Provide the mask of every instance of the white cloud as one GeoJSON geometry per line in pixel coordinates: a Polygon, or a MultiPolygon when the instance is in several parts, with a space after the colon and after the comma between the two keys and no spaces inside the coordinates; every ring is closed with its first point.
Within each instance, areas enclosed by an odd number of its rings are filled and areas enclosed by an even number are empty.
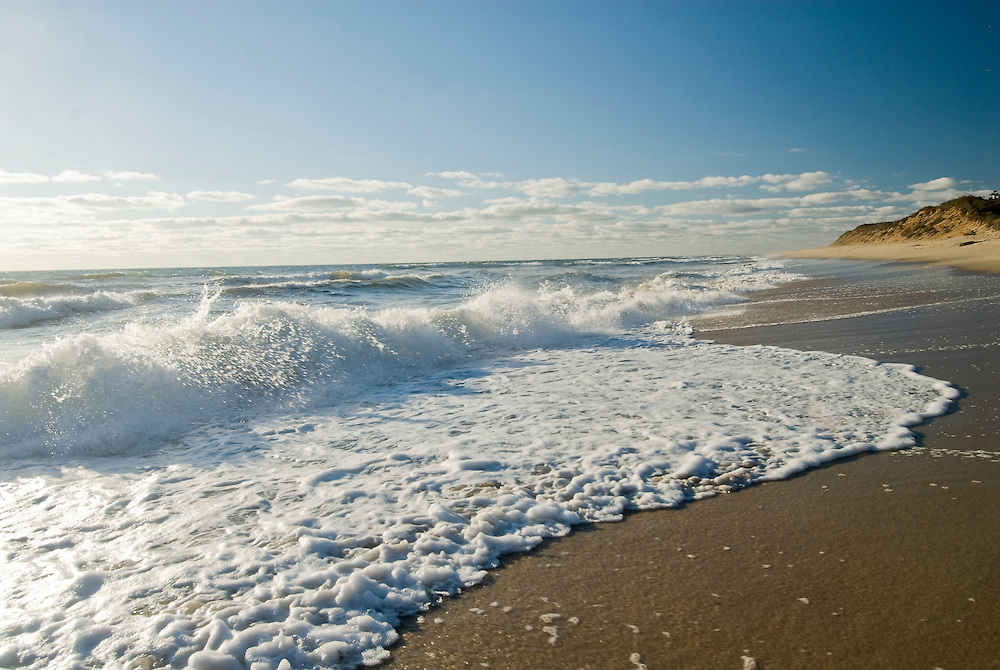
{"type": "Polygon", "coordinates": [[[259,186],[263,186],[270,185],[276,183],[277,179],[264,179],[257,182],[258,187],[259,186]]]}
{"type": "MultiPolygon", "coordinates": [[[[719,187],[732,188],[750,185],[756,182],[758,178],[746,175],[737,177],[732,177],[710,176],[702,178],[694,182],[690,182],[690,186],[685,186],[682,188],[721,188],[719,187]]],[[[677,182],[678,186],[672,187],[675,190],[682,190],[680,185],[686,182],[677,182]]]]}
{"type": "Polygon", "coordinates": [[[105,178],[115,181],[160,181],[157,176],[149,173],[131,172],[101,171],[101,176],[84,173],[74,169],[64,169],[54,176],[50,176],[34,173],[12,173],[0,169],[0,184],[24,184],[53,182],[58,183],[84,183],[101,181],[105,178]]]}
{"type": "Polygon", "coordinates": [[[536,197],[544,197],[567,198],[577,194],[580,190],[582,185],[578,181],[561,178],[541,178],[543,179],[526,180],[517,184],[517,189],[529,196],[536,197]]]}
{"type": "Polygon", "coordinates": [[[257,211],[298,211],[313,212],[356,207],[364,205],[367,201],[363,198],[353,198],[336,195],[316,195],[291,198],[278,196],[270,203],[249,206],[247,209],[257,211]]]}
{"type": "Polygon", "coordinates": [[[819,214],[825,218],[838,217],[849,217],[853,218],[862,217],[870,222],[876,221],[884,221],[901,218],[908,213],[895,206],[889,205],[884,206],[866,205],[845,205],[819,208],[811,207],[794,208],[785,213],[785,216],[797,218],[816,218],[819,214]]]}
{"type": "Polygon", "coordinates": [[[909,188],[917,192],[952,190],[957,188],[959,184],[955,179],[948,177],[943,177],[926,182],[909,185],[909,188]]]}
{"type": "Polygon", "coordinates": [[[652,190],[681,190],[694,188],[695,182],[660,181],[647,178],[630,182],[626,184],[606,183],[595,184],[590,191],[591,196],[618,195],[630,195],[652,190]]]}
{"type": "Polygon", "coordinates": [[[192,200],[226,203],[243,202],[257,199],[257,196],[236,191],[192,191],[187,194],[187,197],[192,200]]]}
{"type": "Polygon", "coordinates": [[[53,200],[76,206],[84,209],[97,210],[161,209],[176,209],[186,204],[184,197],[178,194],[152,191],[143,196],[124,197],[93,193],[69,196],[58,196],[53,200]]]}
{"type": "MultiPolygon", "coordinates": [[[[458,171],[434,173],[444,188],[390,181],[337,178],[291,181],[296,188],[328,191],[273,197],[269,179],[239,191],[212,190],[213,184],[183,194],[154,191],[130,197],[98,193],[51,195],[47,197],[0,197],[0,230],[16,259],[41,258],[43,249],[56,256],[70,243],[76,256],[96,259],[108,249],[129,249],[129,263],[142,262],[225,264],[288,262],[377,262],[381,260],[540,257],[562,254],[584,256],[665,253],[750,253],[823,244],[858,224],[898,218],[952,193],[959,182],[946,176],[893,192],[826,172],[703,177],[684,181],[639,179],[628,182],[585,182],[568,176],[504,181],[502,175],[458,171]],[[171,211],[194,202],[214,202],[218,216],[177,216],[171,211]],[[616,199],[631,194],[644,194],[642,198],[616,199]]],[[[61,184],[64,192],[71,192],[68,184],[99,179],[68,169],[55,176],[0,171],[0,184],[49,183],[46,192],[61,184]]],[[[128,173],[103,173],[112,180],[128,173]]]]}
{"type": "Polygon", "coordinates": [[[779,199],[732,199],[716,198],[706,200],[690,201],[661,206],[659,211],[672,216],[737,215],[763,212],[783,206],[775,202],[779,199]]]}
{"type": "Polygon", "coordinates": [[[374,212],[401,212],[413,210],[418,206],[416,202],[404,201],[368,200],[363,202],[363,206],[358,209],[374,212]]]}
{"type": "MultiPolygon", "coordinates": [[[[89,213],[76,206],[51,197],[0,197],[0,223],[15,227],[62,222],[82,218],[93,218],[89,213]]],[[[9,237],[9,231],[4,230],[4,238],[9,237]]]]}
{"type": "Polygon", "coordinates": [[[160,181],[160,178],[154,174],[131,171],[114,171],[106,170],[101,172],[108,180],[115,181],[160,181]]]}
{"type": "Polygon", "coordinates": [[[615,195],[623,193],[621,185],[614,182],[603,182],[601,183],[596,183],[591,186],[588,192],[592,197],[601,197],[611,195],[615,195]]]}
{"type": "Polygon", "coordinates": [[[768,174],[763,175],[760,179],[764,183],[761,188],[770,192],[791,191],[807,191],[825,187],[833,182],[833,177],[828,173],[820,171],[802,173],[797,175],[787,174],[782,175],[768,174]]]}
{"type": "Polygon", "coordinates": [[[517,204],[518,203],[524,202],[524,198],[513,196],[506,196],[508,197],[487,199],[483,200],[484,203],[488,205],[517,204]]]}
{"type": "Polygon", "coordinates": [[[942,177],[928,181],[909,185],[911,191],[907,193],[883,193],[879,194],[887,201],[907,203],[911,207],[922,207],[934,205],[966,195],[975,195],[981,197],[988,197],[990,193],[988,189],[976,191],[963,190],[959,188],[962,182],[950,177],[942,177]]]}
{"type": "MultiPolygon", "coordinates": [[[[428,173],[429,176],[439,176],[445,178],[457,180],[461,186],[465,188],[484,189],[509,188],[513,186],[511,183],[502,181],[485,181],[478,175],[464,171],[446,171],[435,173],[428,173]]],[[[494,177],[502,176],[497,173],[489,173],[481,176],[494,177]]]]}
{"type": "Polygon", "coordinates": [[[825,187],[834,182],[831,174],[821,171],[815,171],[813,172],[805,172],[787,181],[784,185],[785,189],[789,191],[810,191],[825,187]]]}
{"type": "Polygon", "coordinates": [[[0,170],[0,184],[18,184],[41,183],[50,181],[49,177],[44,175],[31,173],[12,173],[5,170],[0,170]]]}
{"type": "Polygon", "coordinates": [[[186,205],[184,197],[174,193],[150,192],[143,196],[123,197],[97,193],[92,193],[46,197],[12,197],[0,198],[0,223],[16,226],[31,225],[56,225],[60,227],[72,227],[75,222],[95,222],[98,214],[139,210],[164,210],[171,211],[186,205]]]}
{"type": "Polygon", "coordinates": [[[67,169],[52,177],[45,175],[34,173],[11,173],[0,169],[0,184],[27,184],[52,182],[67,183],[80,183],[97,181],[101,181],[101,177],[87,174],[74,170],[67,169]]]}
{"type": "Polygon", "coordinates": [[[553,220],[568,221],[606,221],[616,218],[615,210],[602,203],[587,202],[576,204],[561,204],[538,198],[524,200],[513,198],[506,198],[481,208],[465,208],[456,212],[446,213],[451,220],[462,219],[471,221],[496,220],[516,222],[553,220]]]}
{"type": "Polygon", "coordinates": [[[410,188],[407,192],[409,194],[429,200],[457,197],[465,194],[461,191],[451,189],[437,188],[425,186],[410,188]]]}
{"type": "Polygon", "coordinates": [[[846,197],[843,199],[866,200],[891,199],[899,194],[867,189],[857,188],[853,188],[843,192],[846,197]]]}
{"type": "Polygon", "coordinates": [[[782,197],[749,199],[719,198],[704,200],[683,202],[659,207],[659,211],[672,215],[682,216],[695,215],[721,215],[732,216],[759,213],[794,207],[823,205],[855,199],[869,199],[869,192],[857,191],[824,192],[792,197],[782,197]]]}
{"type": "Polygon", "coordinates": [[[767,190],[810,190],[828,185],[832,182],[832,177],[826,172],[811,172],[798,175],[779,175],[767,174],[760,176],[743,175],[739,176],[708,176],[692,181],[663,181],[646,178],[624,184],[608,183],[591,184],[590,195],[597,196],[638,194],[646,191],[661,190],[671,190],[676,191],[706,188],[738,188],[760,183],[764,183],[767,190]]]}
{"type": "Polygon", "coordinates": [[[101,181],[102,177],[82,173],[76,170],[64,170],[52,178],[52,181],[57,182],[65,182],[80,183],[97,181],[101,181]]]}
{"type": "Polygon", "coordinates": [[[470,181],[474,182],[479,180],[478,176],[472,173],[464,171],[441,171],[443,172],[431,173],[427,173],[427,176],[440,176],[446,178],[464,181],[470,181]]]}
{"type": "Polygon", "coordinates": [[[412,188],[409,183],[367,179],[360,180],[341,177],[332,177],[319,179],[296,179],[287,185],[294,188],[309,190],[325,190],[340,191],[352,193],[375,193],[391,189],[412,188]]]}

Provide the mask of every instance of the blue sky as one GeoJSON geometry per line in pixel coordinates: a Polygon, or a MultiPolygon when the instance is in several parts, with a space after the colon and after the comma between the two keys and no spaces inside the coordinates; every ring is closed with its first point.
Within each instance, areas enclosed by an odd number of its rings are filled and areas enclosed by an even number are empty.
{"type": "Polygon", "coordinates": [[[1000,187],[1000,8],[994,2],[760,2],[505,1],[308,2],[37,2],[0,2],[0,246],[0,270],[61,268],[376,262],[768,252],[823,244],[857,224],[898,218],[924,205],[1000,187]]]}

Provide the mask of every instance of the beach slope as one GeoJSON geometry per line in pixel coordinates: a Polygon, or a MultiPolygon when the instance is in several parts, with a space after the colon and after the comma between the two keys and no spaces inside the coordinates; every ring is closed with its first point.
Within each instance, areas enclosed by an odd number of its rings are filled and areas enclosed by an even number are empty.
{"type": "Polygon", "coordinates": [[[532,553],[511,557],[481,585],[410,622],[388,665],[393,668],[692,668],[947,668],[998,667],[1000,640],[1000,423],[1000,277],[918,265],[825,261],[797,263],[811,278],[758,294],[742,309],[695,322],[698,337],[733,344],[765,344],[849,354],[919,365],[923,374],[953,382],[965,392],[955,411],[917,429],[922,436],[917,448],[838,461],[788,480],[765,484],[674,509],[632,514],[622,523],[585,526],[568,537],[550,541],[532,553]]]}
{"type": "Polygon", "coordinates": [[[1000,198],[985,199],[972,196],[964,196],[935,207],[926,207],[911,215],[897,221],[862,225],[841,235],[833,244],[820,248],[782,252],[782,256],[789,258],[842,258],[876,260],[889,260],[949,265],[975,271],[1000,272],[1000,198]]]}

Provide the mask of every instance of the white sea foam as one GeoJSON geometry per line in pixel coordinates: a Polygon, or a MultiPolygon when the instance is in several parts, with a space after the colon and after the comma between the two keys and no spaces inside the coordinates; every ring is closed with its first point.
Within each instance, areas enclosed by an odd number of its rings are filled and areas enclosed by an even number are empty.
{"type": "Polygon", "coordinates": [[[545,537],[564,534],[575,522],[617,520],[626,509],[668,506],[757,480],[779,478],[840,456],[911,444],[907,427],[924,415],[942,412],[955,391],[906,367],[847,357],[760,347],[736,348],[688,341],[669,334],[646,332],[641,342],[541,350],[490,360],[368,393],[363,404],[199,432],[168,454],[132,461],[83,461],[75,468],[6,484],[2,515],[10,568],[2,580],[4,657],[36,668],[95,659],[109,667],[124,667],[142,656],[176,666],[276,668],[284,658],[294,667],[344,667],[383,659],[401,616],[417,612],[441,596],[478,581],[503,553],[530,549],[545,537]]]}
{"type": "Polygon", "coordinates": [[[262,300],[219,307],[220,297],[205,297],[184,319],[134,322],[115,332],[70,335],[9,368],[0,389],[0,434],[5,436],[0,502],[0,666],[36,668],[345,668],[384,660],[400,620],[477,581],[507,552],[527,550],[581,522],[618,520],[626,509],[663,507],[776,478],[849,454],[911,445],[910,425],[946,409],[956,390],[902,366],[825,353],[716,345],[692,340],[681,317],[709,304],[727,302],[771,271],[757,266],[704,272],[693,278],[664,273],[612,290],[548,281],[535,288],[513,280],[490,285],[455,306],[357,310],[262,300]]]}
{"type": "Polygon", "coordinates": [[[0,372],[0,428],[6,436],[0,458],[56,454],[122,454],[154,447],[201,423],[238,420],[252,414],[336,403],[371,386],[416,375],[475,356],[564,344],[584,335],[613,334],[663,318],[679,319],[708,306],[738,300],[740,293],[775,280],[780,272],[740,269],[723,271],[701,285],[662,275],[633,287],[587,292],[572,286],[526,287],[511,281],[499,281],[454,307],[389,307],[375,310],[309,306],[283,301],[246,301],[221,314],[214,310],[218,294],[204,297],[192,314],[170,322],[138,320],[117,331],[100,335],[87,333],[61,339],[0,372]]]}
{"type": "Polygon", "coordinates": [[[25,298],[0,296],[0,330],[27,326],[40,321],[61,319],[78,314],[119,310],[137,306],[151,297],[149,293],[141,292],[131,292],[123,294],[101,292],[79,296],[69,295],[53,297],[37,297],[25,298]]]}

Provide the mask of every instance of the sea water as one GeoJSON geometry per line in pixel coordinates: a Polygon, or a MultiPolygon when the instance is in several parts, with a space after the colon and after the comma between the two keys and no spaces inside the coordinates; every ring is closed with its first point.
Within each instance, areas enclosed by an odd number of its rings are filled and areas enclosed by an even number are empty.
{"type": "Polygon", "coordinates": [[[688,316],[739,302],[752,291],[795,279],[779,262],[762,258],[720,257],[403,265],[18,273],[0,279],[0,667],[254,669],[355,667],[384,661],[401,620],[482,579],[505,553],[526,550],[581,523],[620,519],[626,510],[666,507],[788,475],[852,453],[912,445],[910,426],[945,410],[957,391],[906,366],[847,356],[767,347],[735,347],[698,341],[685,322],[688,316]]]}

